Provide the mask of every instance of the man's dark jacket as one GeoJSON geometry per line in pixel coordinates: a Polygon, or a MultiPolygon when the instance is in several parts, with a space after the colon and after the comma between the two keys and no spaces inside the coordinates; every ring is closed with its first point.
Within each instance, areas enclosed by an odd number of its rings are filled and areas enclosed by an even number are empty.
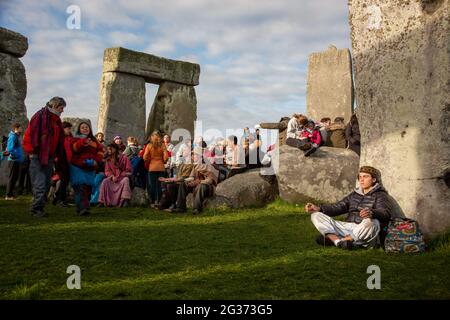
{"type": "Polygon", "coordinates": [[[319,208],[321,212],[329,216],[336,216],[348,213],[346,220],[347,222],[360,223],[364,220],[360,217],[359,213],[362,208],[367,208],[371,210],[372,214],[372,218],[380,221],[381,225],[387,224],[387,223],[391,218],[391,205],[386,191],[380,184],[376,184],[371,191],[364,195],[359,188],[351,193],[343,199],[335,204],[323,205],[319,208]]]}

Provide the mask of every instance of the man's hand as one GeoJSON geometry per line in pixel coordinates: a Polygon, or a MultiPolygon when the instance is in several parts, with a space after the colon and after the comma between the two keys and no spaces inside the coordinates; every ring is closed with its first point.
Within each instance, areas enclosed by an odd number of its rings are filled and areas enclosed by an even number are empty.
{"type": "Polygon", "coordinates": [[[360,217],[364,219],[371,219],[373,215],[372,211],[370,210],[372,209],[366,208],[362,208],[360,211],[360,217]]]}
{"type": "Polygon", "coordinates": [[[321,208],[311,203],[307,203],[305,206],[305,208],[306,212],[310,213],[314,213],[319,211],[320,209],[321,208]]]}
{"type": "Polygon", "coordinates": [[[188,185],[186,186],[192,187],[196,187],[200,182],[200,180],[199,179],[195,179],[197,180],[190,181],[186,183],[188,185]]]}

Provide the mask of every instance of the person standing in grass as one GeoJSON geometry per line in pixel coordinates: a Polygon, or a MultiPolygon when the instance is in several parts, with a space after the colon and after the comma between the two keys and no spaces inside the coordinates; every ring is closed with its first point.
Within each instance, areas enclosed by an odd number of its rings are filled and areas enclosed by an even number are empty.
{"type": "Polygon", "coordinates": [[[50,185],[50,180],[53,172],[54,158],[58,159],[57,167],[66,160],[64,150],[64,133],[60,117],[66,105],[65,99],[58,97],[53,97],[42,109],[35,113],[31,119],[28,127],[25,132],[23,142],[23,147],[25,152],[30,155],[30,165],[29,169],[32,186],[33,198],[30,213],[36,217],[45,217],[48,215],[43,211],[47,200],[47,195],[50,185]]]}
{"type": "Polygon", "coordinates": [[[311,203],[306,204],[305,209],[308,213],[311,213],[311,220],[314,225],[321,235],[316,238],[316,242],[321,245],[337,246],[343,249],[351,249],[355,246],[362,247],[372,247],[376,245],[380,231],[389,221],[391,217],[391,205],[388,198],[388,194],[381,184],[381,175],[377,169],[369,166],[364,166],[360,168],[358,177],[359,187],[349,195],[342,200],[334,204],[317,206],[311,203]],[[347,214],[346,222],[338,221],[330,217],[347,214]]]}
{"type": "Polygon", "coordinates": [[[132,169],[131,162],[125,154],[120,152],[119,145],[113,143],[107,146],[108,157],[107,157],[105,165],[105,178],[101,184],[99,197],[98,201],[100,206],[113,207],[128,207],[131,197],[130,178],[132,174],[132,169]]]}
{"type": "Polygon", "coordinates": [[[75,199],[78,216],[89,215],[90,200],[93,186],[95,185],[96,170],[99,164],[103,159],[103,147],[96,139],[92,133],[90,125],[85,122],[81,122],[78,127],[75,137],[72,139],[71,144],[72,156],[70,168],[70,181],[75,193],[75,199]]]}
{"type": "Polygon", "coordinates": [[[21,165],[25,159],[24,154],[20,140],[20,136],[22,132],[21,124],[17,123],[14,124],[10,133],[9,134],[7,144],[7,151],[9,155],[8,159],[10,172],[9,175],[9,180],[7,185],[6,194],[5,200],[15,200],[14,193],[14,189],[20,174],[21,165]]]}
{"type": "Polygon", "coordinates": [[[169,154],[166,148],[164,143],[162,142],[160,134],[156,131],[151,134],[149,143],[146,147],[144,155],[144,161],[149,163],[148,182],[147,189],[149,193],[150,205],[153,208],[158,208],[162,193],[161,184],[159,178],[165,177],[165,164],[169,158],[169,154]]]}

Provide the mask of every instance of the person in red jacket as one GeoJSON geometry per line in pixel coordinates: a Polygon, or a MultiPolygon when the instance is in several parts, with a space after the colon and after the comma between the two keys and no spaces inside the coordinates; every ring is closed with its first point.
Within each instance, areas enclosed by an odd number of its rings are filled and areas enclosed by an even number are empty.
{"type": "Polygon", "coordinates": [[[71,141],[71,147],[72,155],[70,167],[70,181],[75,193],[75,199],[78,215],[86,215],[90,214],[89,207],[92,189],[95,183],[96,170],[99,164],[103,159],[103,147],[93,135],[90,125],[85,122],[81,122],[74,137],[71,141]]]}
{"type": "Polygon", "coordinates": [[[305,139],[311,144],[311,148],[305,150],[304,154],[306,158],[316,151],[319,147],[321,143],[321,136],[319,130],[315,129],[315,125],[314,121],[310,120],[309,120],[307,124],[305,126],[300,135],[301,140],[305,139]]]}
{"type": "Polygon", "coordinates": [[[64,134],[60,117],[61,114],[64,110],[66,103],[64,99],[60,97],[53,97],[42,109],[35,113],[31,119],[28,127],[25,132],[23,142],[23,148],[26,153],[30,155],[30,164],[29,171],[32,185],[33,199],[31,206],[30,213],[36,217],[46,217],[47,215],[44,211],[47,195],[50,185],[50,181],[53,171],[54,159],[58,159],[56,166],[62,165],[66,161],[63,147],[64,145],[64,134]]]}

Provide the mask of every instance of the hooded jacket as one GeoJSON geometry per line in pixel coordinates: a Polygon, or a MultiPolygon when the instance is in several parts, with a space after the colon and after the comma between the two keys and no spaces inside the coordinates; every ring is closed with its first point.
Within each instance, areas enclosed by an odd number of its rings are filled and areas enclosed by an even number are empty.
{"type": "Polygon", "coordinates": [[[22,149],[22,146],[20,142],[19,136],[12,131],[9,134],[7,144],[7,150],[9,153],[9,161],[15,161],[21,163],[25,160],[24,153],[22,149]]]}
{"type": "Polygon", "coordinates": [[[388,194],[381,184],[377,183],[367,194],[363,194],[362,190],[359,187],[343,199],[335,204],[325,205],[320,206],[320,211],[325,214],[331,217],[343,214],[347,214],[346,221],[358,224],[362,222],[363,218],[360,217],[359,213],[362,208],[367,208],[371,210],[373,219],[377,219],[383,224],[388,222],[391,218],[391,205],[388,198],[388,194]]]}
{"type": "Polygon", "coordinates": [[[47,166],[50,158],[57,158],[61,161],[65,161],[64,144],[64,133],[60,117],[47,107],[45,107],[35,113],[35,114],[30,121],[29,125],[25,132],[23,140],[23,150],[30,155],[38,155],[41,166],[47,166]]]}

